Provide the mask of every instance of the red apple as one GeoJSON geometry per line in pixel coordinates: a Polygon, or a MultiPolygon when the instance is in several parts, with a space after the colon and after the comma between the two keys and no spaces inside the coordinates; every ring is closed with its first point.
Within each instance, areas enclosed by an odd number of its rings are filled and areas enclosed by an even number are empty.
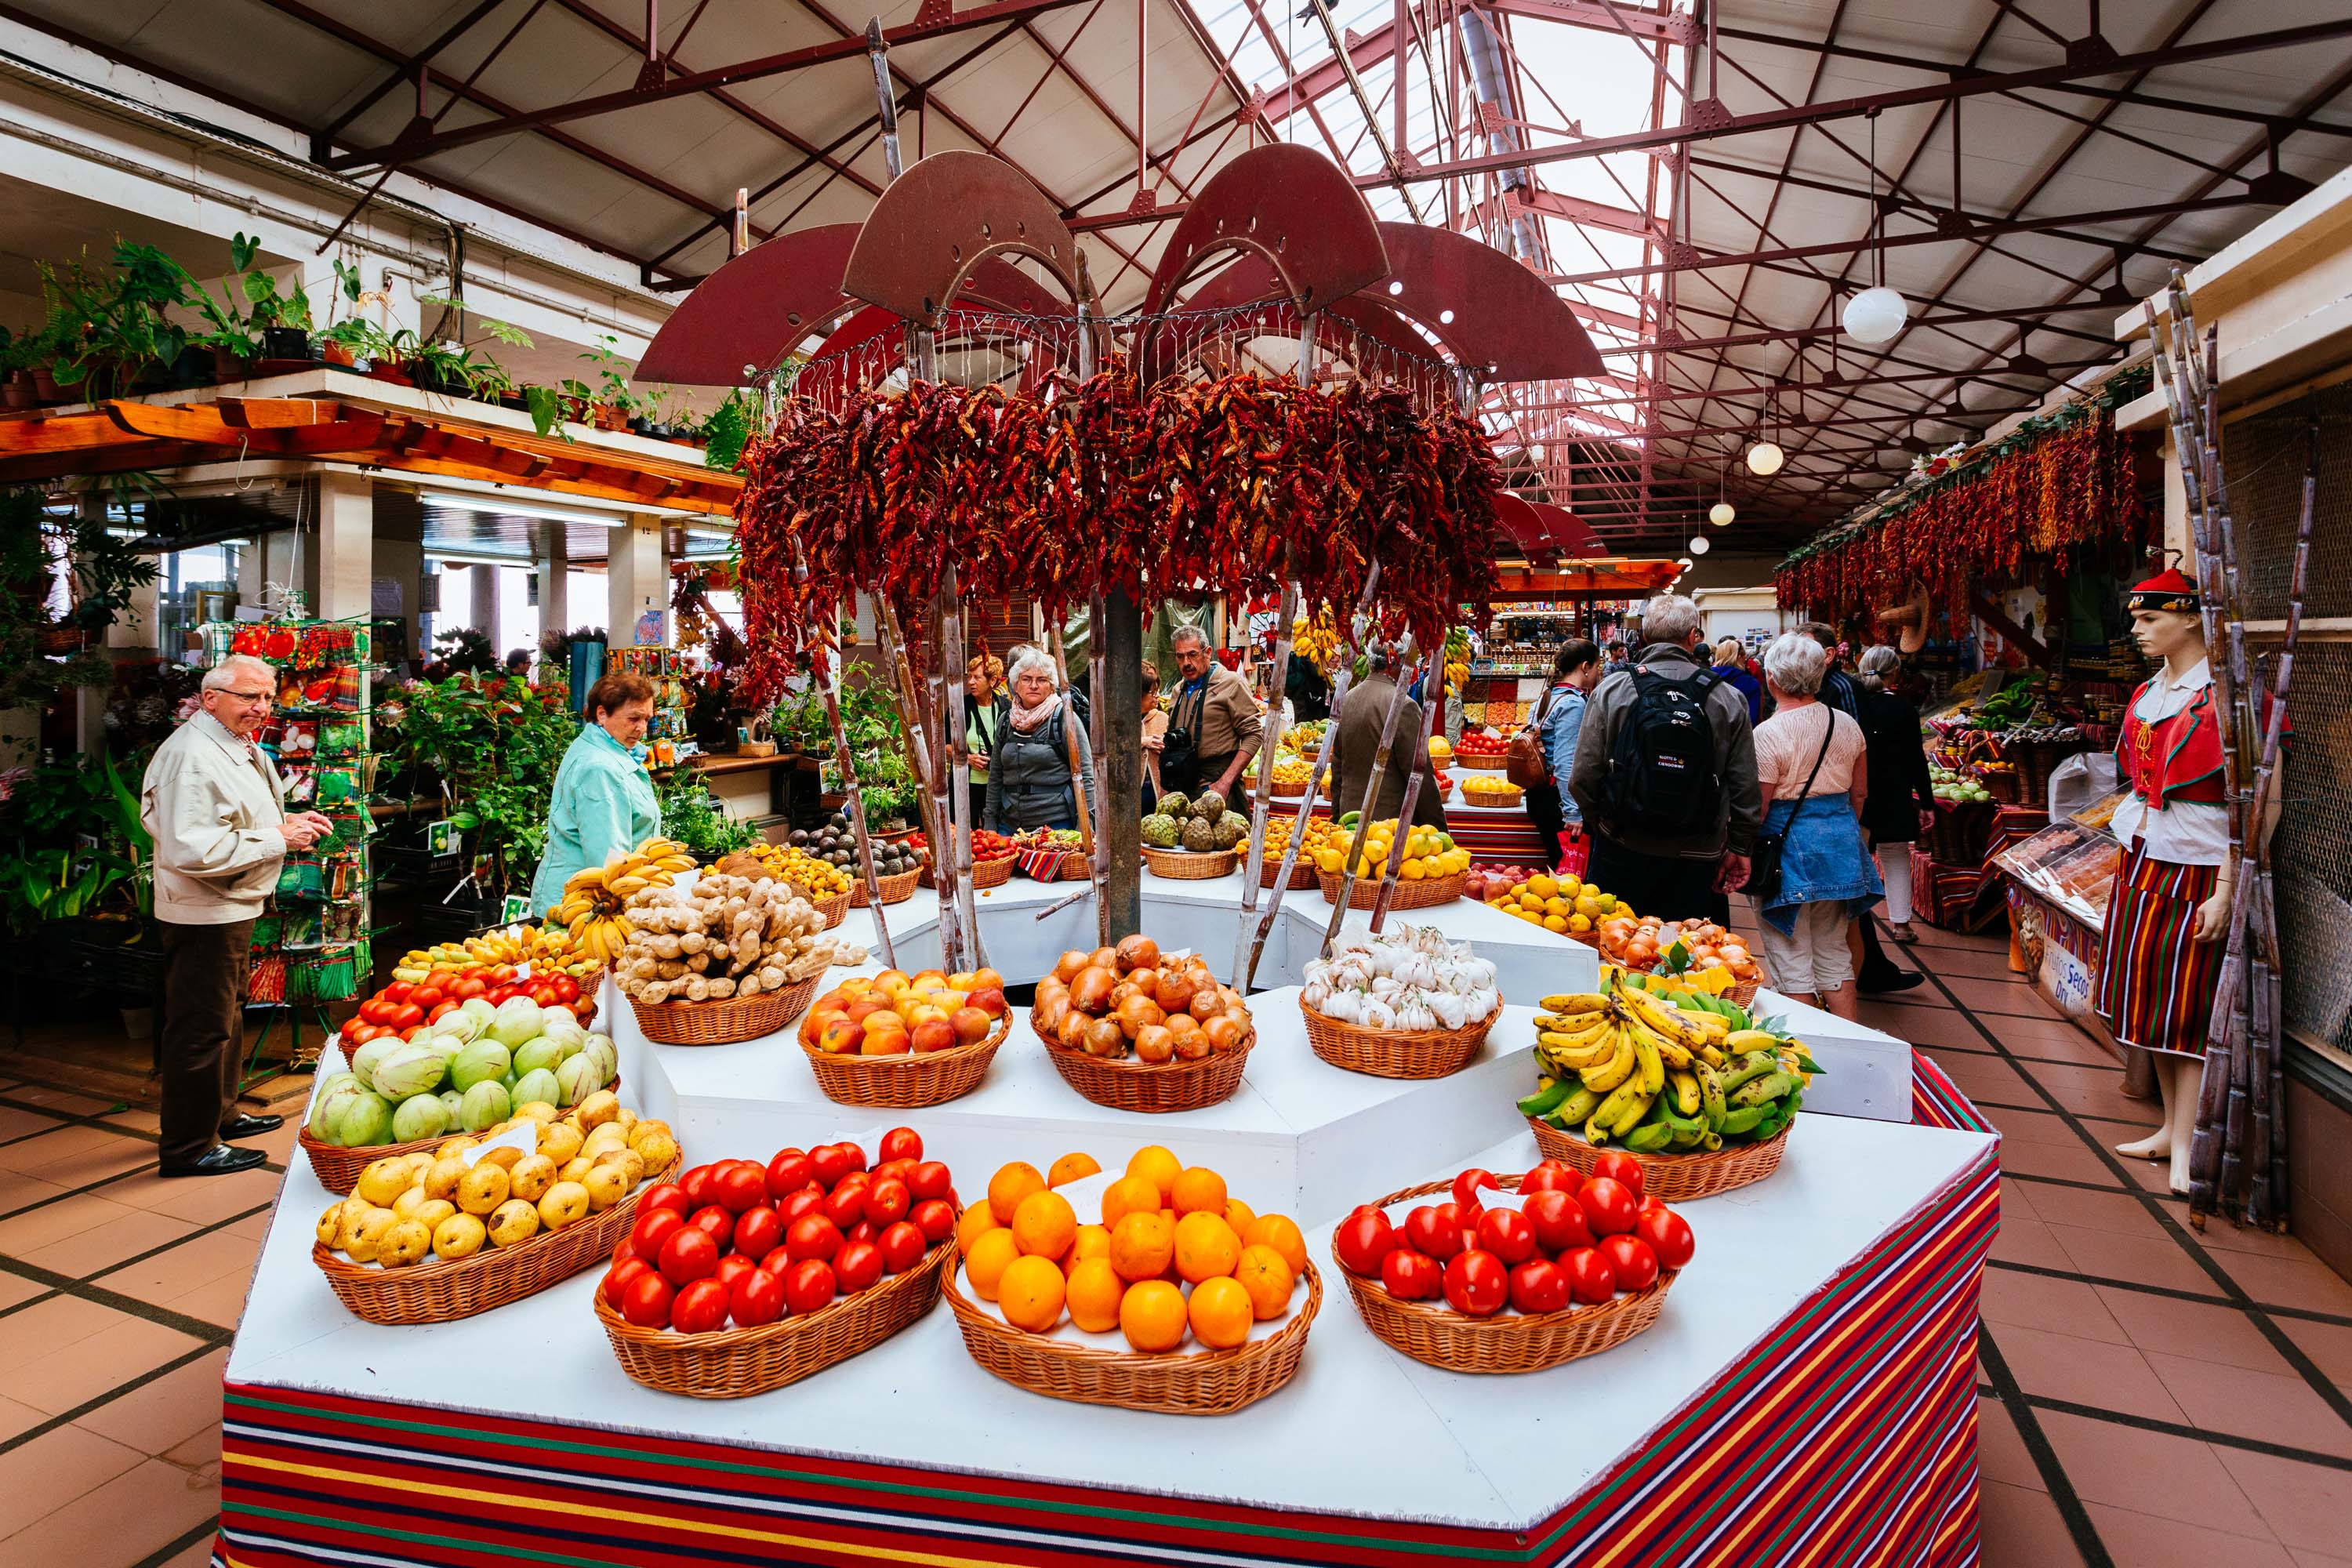
{"type": "Polygon", "coordinates": [[[959,1043],[956,1031],[945,1017],[927,1017],[914,1026],[911,1034],[912,1051],[919,1054],[929,1054],[950,1048],[959,1043]]]}
{"type": "Polygon", "coordinates": [[[817,1041],[817,1048],[828,1054],[858,1054],[866,1039],[866,1031],[862,1024],[845,1016],[838,1016],[828,1019],[821,1030],[817,1041]]]}
{"type": "Polygon", "coordinates": [[[974,1005],[967,1005],[957,1009],[948,1021],[959,1044],[968,1045],[977,1043],[985,1038],[993,1026],[993,1016],[974,1005]]]}

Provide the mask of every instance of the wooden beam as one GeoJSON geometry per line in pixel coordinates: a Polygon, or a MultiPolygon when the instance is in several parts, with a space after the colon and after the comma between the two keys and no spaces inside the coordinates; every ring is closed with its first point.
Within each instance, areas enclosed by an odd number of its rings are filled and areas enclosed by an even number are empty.
{"type": "Polygon", "coordinates": [[[117,444],[122,439],[120,428],[101,413],[0,420],[0,455],[13,456],[82,450],[117,444]]]}

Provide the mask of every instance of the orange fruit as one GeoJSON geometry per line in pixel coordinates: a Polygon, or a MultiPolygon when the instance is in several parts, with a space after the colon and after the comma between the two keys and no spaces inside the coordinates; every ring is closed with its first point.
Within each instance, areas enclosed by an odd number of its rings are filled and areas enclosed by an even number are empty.
{"type": "Polygon", "coordinates": [[[1295,1286],[1296,1273],[1278,1251],[1268,1246],[1259,1244],[1244,1246],[1234,1275],[1248,1295],[1255,1320],[1270,1321],[1285,1314],[1295,1286]]]}
{"type": "Polygon", "coordinates": [[[1220,1214],[1198,1212],[1185,1215],[1177,1224],[1174,1235],[1174,1254],[1177,1269],[1185,1280],[1194,1284],[1231,1273],[1238,1262],[1243,1243],[1220,1214]]]}
{"type": "Polygon", "coordinates": [[[1106,1332],[1119,1326],[1121,1304],[1128,1288],[1105,1258],[1089,1258],[1077,1262],[1069,1272],[1066,1289],[1066,1301],[1072,1321],[1080,1329],[1089,1332],[1106,1332]]]}
{"type": "Polygon", "coordinates": [[[1048,1187],[1057,1187],[1098,1173],[1102,1168],[1093,1157],[1083,1152],[1070,1152],[1057,1159],[1050,1168],[1047,1177],[1048,1187]]]}
{"type": "Polygon", "coordinates": [[[1069,1249],[1061,1258],[1066,1274],[1074,1271],[1077,1265],[1090,1258],[1098,1258],[1108,1261],[1109,1250],[1110,1234],[1107,1227],[1097,1225],[1084,1225],[1076,1227],[1069,1249]]]}
{"type": "Polygon", "coordinates": [[[1136,1212],[1124,1216],[1111,1230],[1108,1257],[1114,1269],[1127,1281],[1151,1280],[1169,1268],[1175,1244],[1173,1229],[1156,1213],[1136,1212]]]}
{"type": "Polygon", "coordinates": [[[1057,1261],[1071,1247],[1077,1224],[1068,1201],[1051,1190],[1041,1190],[1024,1198],[1016,1210],[1011,1226],[1014,1239],[1022,1253],[1057,1261]]]}
{"type": "Polygon", "coordinates": [[[1042,1333],[1053,1329],[1061,1320],[1066,1298],[1066,1282],[1059,1268],[1049,1258],[1038,1256],[1018,1257],[1004,1269],[998,1282],[997,1300],[1007,1323],[1029,1331],[1042,1333]]]}
{"type": "Polygon", "coordinates": [[[1242,1234],[1244,1245],[1264,1244],[1277,1252],[1289,1266],[1294,1275],[1303,1273],[1307,1260],[1306,1244],[1298,1226],[1286,1215],[1271,1214],[1257,1217],[1242,1234]]]}
{"type": "Polygon", "coordinates": [[[1000,1225],[1010,1225],[1022,1201],[1033,1194],[1046,1189],[1045,1180],[1034,1166],[1024,1162],[1014,1162],[1003,1167],[991,1178],[988,1187],[989,1205],[1000,1225]]]}
{"type": "Polygon", "coordinates": [[[1129,1161],[1125,1173],[1129,1176],[1142,1176],[1151,1181],[1160,1194],[1154,1206],[1166,1206],[1175,1183],[1183,1168],[1172,1152],[1161,1146],[1152,1145],[1139,1150],[1129,1161]]]}
{"type": "Polygon", "coordinates": [[[982,1233],[999,1227],[990,1204],[983,1202],[968,1206],[957,1223],[957,1239],[961,1251],[968,1258],[973,1243],[982,1233]]]}
{"type": "Polygon", "coordinates": [[[1205,1168],[1186,1168],[1179,1173],[1171,1188],[1171,1202],[1179,1216],[1196,1212],[1206,1212],[1223,1216],[1228,1203],[1226,1184],[1220,1174],[1205,1168]]]}
{"type": "Polygon", "coordinates": [[[1002,1278],[1020,1254],[1012,1231],[1002,1226],[983,1232],[971,1246],[965,1259],[966,1276],[973,1289],[982,1300],[997,1300],[1002,1278]]]}
{"type": "Polygon", "coordinates": [[[1213,1350],[1236,1347],[1246,1341],[1254,1316],[1252,1298],[1243,1285],[1234,1278],[1219,1276],[1197,1282],[1189,1299],[1188,1318],[1193,1334],[1213,1350]]]}
{"type": "Polygon", "coordinates": [[[1121,1219],[1132,1212],[1156,1212],[1161,1205],[1158,1189],[1148,1178],[1129,1175],[1114,1182],[1105,1191],[1102,1201],[1102,1223],[1107,1227],[1115,1228],[1121,1219]]]}
{"type": "Polygon", "coordinates": [[[1174,1285],[1155,1280],[1133,1285],[1122,1298],[1118,1316],[1119,1325],[1132,1349],[1149,1353],[1174,1350],[1184,1339],[1189,1311],[1183,1293],[1174,1285]]]}
{"type": "Polygon", "coordinates": [[[1249,1228],[1256,1217],[1254,1209],[1241,1200],[1229,1198],[1225,1205],[1224,1216],[1228,1224],[1240,1235],[1246,1237],[1249,1228]]]}

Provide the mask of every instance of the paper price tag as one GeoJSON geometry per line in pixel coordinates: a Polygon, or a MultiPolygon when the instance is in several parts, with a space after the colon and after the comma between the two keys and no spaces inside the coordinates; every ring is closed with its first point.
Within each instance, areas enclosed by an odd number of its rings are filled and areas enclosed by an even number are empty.
{"type": "Polygon", "coordinates": [[[493,1150],[504,1148],[513,1149],[527,1156],[537,1151],[537,1123],[527,1120],[461,1152],[459,1157],[469,1169],[493,1150]]]}

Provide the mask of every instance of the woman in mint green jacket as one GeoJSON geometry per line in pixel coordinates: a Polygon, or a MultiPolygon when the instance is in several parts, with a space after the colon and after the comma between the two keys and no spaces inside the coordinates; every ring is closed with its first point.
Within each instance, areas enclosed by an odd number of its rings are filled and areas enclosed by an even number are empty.
{"type": "Polygon", "coordinates": [[[565,882],[582,868],[603,866],[614,853],[628,851],[658,833],[661,814],[649,774],[631,750],[643,742],[653,712],[653,686],[645,677],[626,672],[605,675],[591,688],[584,709],[588,722],[565,754],[554,782],[546,847],[531,888],[531,910],[542,916],[561,901],[565,882]]]}

